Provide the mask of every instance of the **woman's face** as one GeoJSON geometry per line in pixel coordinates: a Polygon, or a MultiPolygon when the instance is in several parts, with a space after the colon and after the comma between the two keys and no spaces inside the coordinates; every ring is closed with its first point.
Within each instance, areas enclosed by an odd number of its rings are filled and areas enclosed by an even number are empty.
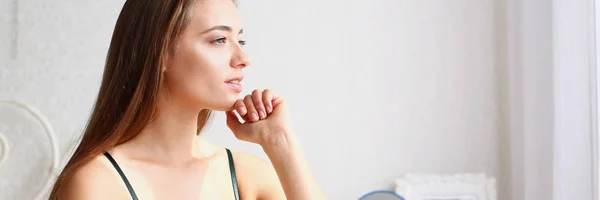
{"type": "Polygon", "coordinates": [[[231,0],[199,0],[193,5],[190,23],[181,36],[181,40],[173,57],[164,68],[164,88],[170,102],[189,107],[224,111],[231,110],[241,91],[241,80],[243,76],[242,69],[249,65],[249,61],[243,50],[242,29],[236,7],[231,0]]]}

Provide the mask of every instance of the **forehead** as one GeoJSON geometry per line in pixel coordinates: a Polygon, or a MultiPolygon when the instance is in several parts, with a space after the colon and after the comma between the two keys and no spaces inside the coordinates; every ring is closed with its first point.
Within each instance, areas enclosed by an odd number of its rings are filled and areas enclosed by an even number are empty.
{"type": "Polygon", "coordinates": [[[236,7],[234,3],[230,0],[197,0],[191,9],[192,9],[192,14],[190,28],[198,30],[205,30],[211,28],[215,26],[219,26],[223,25],[232,27],[236,31],[242,28],[238,12],[236,7]]]}

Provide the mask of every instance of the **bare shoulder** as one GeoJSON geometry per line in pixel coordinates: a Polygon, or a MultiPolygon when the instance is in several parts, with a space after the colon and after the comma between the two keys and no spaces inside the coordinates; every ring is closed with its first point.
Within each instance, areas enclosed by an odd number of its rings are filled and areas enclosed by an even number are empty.
{"type": "Polygon", "coordinates": [[[271,199],[286,199],[276,172],[272,165],[264,159],[250,153],[238,151],[232,151],[233,158],[234,158],[236,173],[238,177],[238,181],[243,192],[250,193],[258,199],[270,200],[271,199]]]}
{"type": "Polygon", "coordinates": [[[60,199],[70,200],[81,199],[93,200],[100,199],[119,199],[123,194],[122,189],[120,184],[114,184],[119,182],[118,175],[115,177],[116,172],[104,155],[100,155],[76,170],[74,174],[68,179],[59,192],[60,196],[60,199]]]}
{"type": "Polygon", "coordinates": [[[270,175],[268,176],[276,175],[275,171],[271,164],[265,160],[253,154],[247,152],[237,151],[232,151],[233,156],[235,164],[236,172],[238,172],[242,175],[249,176],[263,177],[265,175],[270,175]]]}

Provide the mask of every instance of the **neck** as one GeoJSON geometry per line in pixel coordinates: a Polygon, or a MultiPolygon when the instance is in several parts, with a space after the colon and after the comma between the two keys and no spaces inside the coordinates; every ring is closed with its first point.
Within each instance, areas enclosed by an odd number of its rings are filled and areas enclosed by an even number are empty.
{"type": "Polygon", "coordinates": [[[197,134],[198,115],[201,109],[194,109],[182,107],[175,103],[171,103],[162,101],[158,101],[159,112],[155,119],[143,129],[137,137],[133,139],[132,143],[134,143],[143,155],[147,155],[160,162],[177,163],[185,163],[195,158],[200,158],[208,156],[213,153],[208,143],[200,138],[197,134]]]}

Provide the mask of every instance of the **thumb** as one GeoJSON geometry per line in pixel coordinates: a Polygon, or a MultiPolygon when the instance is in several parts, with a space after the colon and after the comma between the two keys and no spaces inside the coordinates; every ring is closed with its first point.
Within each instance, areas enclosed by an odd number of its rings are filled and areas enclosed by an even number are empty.
{"type": "Polygon", "coordinates": [[[239,119],[236,114],[232,111],[226,111],[227,122],[227,126],[231,129],[236,129],[240,126],[242,125],[239,119]]]}

